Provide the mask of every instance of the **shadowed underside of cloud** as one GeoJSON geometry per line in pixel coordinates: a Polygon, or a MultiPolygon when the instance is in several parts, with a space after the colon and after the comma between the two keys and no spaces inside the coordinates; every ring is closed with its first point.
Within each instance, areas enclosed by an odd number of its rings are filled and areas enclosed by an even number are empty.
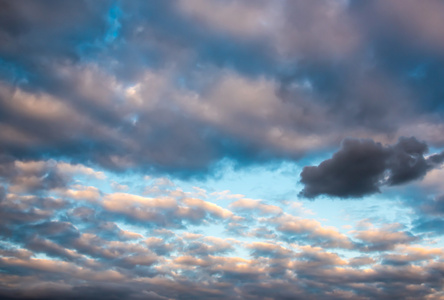
{"type": "Polygon", "coordinates": [[[362,140],[348,139],[344,140],[340,150],[334,154],[332,158],[324,161],[319,166],[306,166],[301,173],[301,181],[304,185],[301,195],[311,198],[321,195],[327,195],[346,198],[351,197],[359,197],[380,192],[380,187],[386,185],[391,186],[403,184],[424,177],[429,170],[442,163],[442,154],[435,154],[428,157],[424,157],[428,150],[427,145],[413,137],[409,138],[401,137],[397,144],[385,146],[372,140],[362,140]]]}

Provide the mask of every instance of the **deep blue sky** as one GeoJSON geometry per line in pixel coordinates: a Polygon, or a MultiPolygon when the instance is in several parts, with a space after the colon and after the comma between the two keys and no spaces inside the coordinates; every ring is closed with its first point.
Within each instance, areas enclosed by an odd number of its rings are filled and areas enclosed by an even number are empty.
{"type": "Polygon", "coordinates": [[[118,1],[0,0],[0,298],[10,299],[444,299],[444,180],[444,2],[437,0],[317,0],[150,0],[118,1]]]}

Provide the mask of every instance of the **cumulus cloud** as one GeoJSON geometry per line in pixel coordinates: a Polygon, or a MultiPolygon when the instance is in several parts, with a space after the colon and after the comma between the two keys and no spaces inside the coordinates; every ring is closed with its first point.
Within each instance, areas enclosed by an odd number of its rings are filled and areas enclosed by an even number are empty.
{"type": "Polygon", "coordinates": [[[353,247],[351,240],[345,235],[334,228],[326,226],[322,226],[319,221],[312,219],[306,219],[287,214],[271,218],[266,221],[276,226],[276,230],[283,234],[283,239],[290,242],[309,243],[327,248],[344,248],[349,249],[353,247]]]}
{"type": "Polygon", "coordinates": [[[230,207],[238,211],[250,212],[253,210],[257,210],[264,214],[278,214],[282,213],[282,209],[280,207],[263,203],[262,202],[261,200],[258,200],[246,198],[242,198],[230,204],[230,207]]]}
{"type": "Polygon", "coordinates": [[[423,156],[429,151],[427,145],[413,137],[409,138],[401,137],[396,145],[384,146],[371,140],[360,140],[348,139],[344,140],[340,150],[334,154],[332,158],[324,161],[318,166],[309,166],[304,168],[301,174],[301,182],[305,185],[300,195],[311,198],[321,195],[327,195],[346,198],[351,197],[358,197],[379,192],[381,186],[386,185],[391,186],[403,184],[413,180],[420,179],[440,161],[440,155],[433,155],[427,158],[423,156]]]}
{"type": "Polygon", "coordinates": [[[400,245],[407,245],[419,239],[412,234],[408,232],[404,231],[399,231],[379,229],[370,229],[363,231],[359,231],[355,233],[355,237],[364,242],[362,251],[378,251],[391,250],[400,245]]]}
{"type": "MultiPolygon", "coordinates": [[[[194,197],[196,189],[191,192],[181,191],[175,182],[153,177],[152,185],[159,188],[153,197],[134,193],[108,192],[102,189],[109,175],[81,165],[65,164],[53,161],[51,167],[63,166],[59,175],[68,179],[56,188],[39,190],[39,195],[30,195],[28,190],[17,187],[28,184],[23,180],[4,187],[0,208],[1,214],[0,231],[3,241],[0,245],[0,264],[3,271],[0,277],[0,295],[7,299],[13,297],[27,299],[32,296],[48,299],[62,297],[75,299],[80,293],[87,298],[115,295],[136,299],[145,298],[172,299],[187,296],[197,299],[210,297],[259,298],[314,297],[343,299],[347,297],[359,298],[362,294],[381,297],[404,296],[404,292],[396,289],[399,284],[412,286],[417,290],[411,295],[432,295],[443,279],[435,274],[442,267],[439,262],[444,255],[441,249],[413,244],[421,242],[422,235],[415,236],[399,224],[386,225],[379,228],[371,225],[344,233],[332,226],[326,226],[314,219],[306,219],[283,212],[282,208],[259,200],[236,196],[234,202],[223,207],[212,202],[194,197]],[[209,224],[224,231],[224,237],[211,235],[203,230],[209,224]],[[382,287],[372,290],[370,282],[379,282],[382,287]],[[276,286],[283,290],[276,294],[276,286]],[[231,230],[236,225],[241,231],[231,230]],[[86,183],[99,185],[86,187],[86,183]]],[[[47,169],[47,161],[20,162],[8,162],[8,168],[31,174],[47,169]]],[[[13,178],[18,175],[14,172],[8,174],[13,178]]]]}

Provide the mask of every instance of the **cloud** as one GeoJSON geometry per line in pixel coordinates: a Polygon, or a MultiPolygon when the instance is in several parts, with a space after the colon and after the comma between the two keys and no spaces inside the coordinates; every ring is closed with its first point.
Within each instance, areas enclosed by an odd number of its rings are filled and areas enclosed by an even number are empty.
{"type": "Polygon", "coordinates": [[[264,201],[246,198],[242,198],[230,204],[231,208],[237,211],[244,212],[251,212],[251,210],[257,210],[264,214],[278,214],[282,213],[282,209],[280,207],[273,205],[262,203],[264,201]]]}
{"type": "MultiPolygon", "coordinates": [[[[273,227],[280,234],[270,238],[258,236],[269,240],[245,242],[232,238],[221,238],[202,234],[170,232],[152,230],[143,223],[132,223],[136,231],[141,228],[146,231],[142,234],[123,230],[116,224],[122,220],[116,216],[110,221],[93,215],[100,214],[100,206],[88,207],[100,203],[74,199],[76,206],[66,206],[43,205],[42,200],[26,196],[14,196],[14,202],[8,194],[1,204],[15,202],[16,210],[28,214],[29,205],[37,205],[47,212],[43,220],[22,221],[19,225],[10,222],[8,226],[19,226],[25,233],[12,236],[3,235],[7,240],[22,246],[11,249],[0,248],[2,273],[0,277],[0,293],[5,299],[16,297],[23,299],[36,298],[48,299],[60,297],[75,299],[81,293],[86,298],[115,297],[165,299],[188,297],[203,299],[211,297],[255,299],[305,297],[343,299],[347,297],[358,298],[362,296],[388,298],[394,295],[404,297],[407,293],[415,298],[436,294],[435,290],[442,282],[442,276],[437,278],[436,271],[443,267],[438,262],[443,254],[439,248],[424,248],[407,245],[417,240],[404,231],[400,231],[398,225],[380,229],[360,230],[348,236],[331,227],[322,226],[319,222],[285,214],[265,219],[261,215],[251,214],[265,229],[273,227]],[[349,260],[334,251],[327,251],[325,247],[341,248],[341,252],[351,250],[353,254],[376,250],[375,259],[359,257],[349,260]],[[413,286],[408,292],[398,288],[399,284],[413,286]],[[239,250],[248,252],[250,257],[238,257],[239,250]],[[58,215],[66,215],[65,222],[53,219],[58,215]],[[394,245],[400,251],[398,256],[386,251],[394,250],[394,245]],[[20,287],[18,291],[9,287],[11,283],[20,287]],[[352,242],[351,237],[361,240],[359,244],[352,242]],[[40,254],[45,254],[47,259],[35,258],[40,254]],[[79,281],[87,282],[87,285],[79,285],[79,281]],[[378,287],[373,287],[372,282],[378,282],[378,287]],[[154,237],[159,233],[164,238],[154,237]],[[60,207],[55,212],[52,207],[60,207]],[[58,284],[50,284],[56,280],[58,284]]],[[[151,198],[117,192],[100,201],[112,203],[117,211],[136,205],[161,213],[174,207],[181,200],[161,202],[161,198],[151,198]]],[[[205,208],[204,202],[194,200],[190,204],[205,208]]],[[[237,218],[235,222],[249,222],[237,218]]],[[[167,194],[177,192],[165,190],[167,194]]]]}
{"type": "Polygon", "coordinates": [[[427,145],[413,137],[409,138],[401,137],[396,145],[384,146],[371,140],[362,140],[348,139],[344,140],[340,150],[334,154],[332,158],[324,161],[318,166],[304,167],[301,176],[301,182],[305,185],[300,195],[311,198],[321,195],[327,195],[345,198],[352,197],[359,197],[380,192],[380,187],[384,185],[393,186],[403,184],[415,180],[423,178],[429,170],[435,166],[439,156],[435,155],[425,159],[424,155],[428,150],[427,145]]]}
{"type": "Polygon", "coordinates": [[[245,1],[230,1],[223,4],[217,1],[210,1],[192,0],[190,1],[178,1],[177,5],[182,12],[195,20],[196,19],[206,25],[212,26],[216,29],[228,32],[235,36],[243,36],[252,37],[264,35],[264,31],[269,35],[275,28],[269,28],[275,25],[272,21],[273,13],[276,13],[276,4],[259,1],[255,3],[249,3],[245,1]]]}
{"type": "Polygon", "coordinates": [[[434,215],[439,216],[444,214],[444,195],[443,195],[436,197],[430,201],[425,201],[422,205],[422,211],[430,215],[434,215]]]}
{"type": "Polygon", "coordinates": [[[78,164],[72,164],[60,161],[51,160],[31,161],[13,160],[9,158],[2,162],[2,164],[0,175],[5,181],[9,183],[9,191],[20,194],[27,193],[37,193],[44,190],[54,190],[66,188],[72,181],[72,178],[76,175],[82,175],[90,178],[101,179],[105,179],[103,172],[95,171],[91,168],[78,164]]]}
{"type": "MultiPolygon", "coordinates": [[[[2,153],[21,159],[40,159],[47,156],[66,157],[86,165],[92,162],[113,170],[151,170],[183,176],[208,174],[218,161],[228,157],[240,165],[285,159],[297,160],[307,153],[328,149],[347,136],[378,139],[390,142],[409,131],[431,144],[443,143],[440,134],[441,120],[430,113],[439,105],[440,86],[432,78],[439,78],[442,62],[439,55],[416,48],[407,32],[415,36],[430,36],[423,40],[428,49],[441,44],[432,26],[413,13],[415,4],[401,5],[399,1],[390,6],[378,1],[372,4],[358,5],[358,1],[279,2],[231,0],[221,8],[219,1],[178,1],[173,3],[111,2],[95,3],[84,1],[65,6],[43,1],[32,5],[7,4],[1,33],[7,41],[0,49],[2,57],[0,103],[2,110],[1,137],[4,142],[2,153]],[[390,43],[394,38],[405,46],[399,54],[390,43]],[[415,16],[412,24],[405,21],[404,10],[415,16]],[[393,22],[388,11],[399,19],[394,27],[393,22]],[[50,6],[52,16],[44,17],[50,6]]],[[[442,6],[428,1],[425,10],[436,18],[434,12],[442,6]]]]}
{"type": "MultiPolygon", "coordinates": [[[[0,0],[0,299],[10,299],[318,299],[441,299],[444,273],[443,254],[439,247],[443,231],[442,164],[444,160],[443,84],[444,72],[444,3],[434,0],[362,1],[358,0],[280,1],[251,0],[103,1],[84,0],[65,2],[46,0],[21,2],[0,0]],[[234,164],[233,172],[249,166],[289,163],[301,169],[302,196],[313,198],[323,195],[341,198],[358,198],[384,192],[364,202],[307,202],[308,219],[291,214],[297,195],[289,193],[277,202],[265,184],[254,191],[237,178],[227,187],[222,173],[225,163],[234,164]],[[378,214],[378,226],[348,225],[361,216],[369,217],[378,214]],[[341,149],[317,166],[309,166],[334,148],[343,139],[341,149]],[[438,153],[427,155],[428,147],[438,153]]],[[[277,190],[288,183],[276,182],[277,190]]]]}
{"type": "Polygon", "coordinates": [[[199,224],[208,220],[228,220],[235,216],[232,212],[213,203],[196,198],[187,198],[183,192],[172,191],[170,196],[163,195],[163,196],[154,198],[144,197],[136,195],[124,193],[116,193],[105,195],[99,204],[105,211],[118,216],[122,216],[130,222],[135,222],[142,223],[149,222],[151,226],[180,228],[189,224],[199,224]]]}
{"type": "Polygon", "coordinates": [[[251,253],[253,257],[257,258],[261,257],[282,258],[294,256],[294,252],[281,246],[277,245],[273,243],[259,242],[254,242],[247,246],[247,247],[251,249],[251,253]]]}
{"type": "Polygon", "coordinates": [[[287,214],[283,214],[283,215],[271,218],[267,220],[267,224],[273,224],[278,232],[282,233],[282,238],[289,242],[296,242],[304,244],[309,243],[313,245],[321,246],[327,248],[342,248],[349,249],[353,248],[353,243],[347,236],[341,233],[334,228],[320,225],[322,224],[318,221],[313,219],[306,219],[287,214]]]}
{"type": "Polygon", "coordinates": [[[383,251],[392,250],[399,245],[409,244],[419,239],[409,232],[402,231],[398,231],[379,229],[371,229],[363,231],[357,231],[354,236],[363,242],[362,246],[362,251],[383,251]]]}
{"type": "MultiPolygon", "coordinates": [[[[1,203],[2,214],[0,232],[4,242],[0,246],[0,264],[3,271],[0,277],[0,295],[7,299],[14,296],[24,300],[30,297],[49,299],[62,296],[68,299],[77,297],[81,290],[85,297],[102,297],[96,295],[122,295],[131,299],[149,298],[172,299],[187,296],[197,299],[210,297],[260,299],[287,297],[343,298],[404,296],[406,291],[397,289],[399,285],[416,287],[409,294],[417,298],[423,295],[432,295],[443,279],[435,274],[442,267],[439,262],[443,255],[440,249],[412,244],[422,242],[422,235],[415,236],[398,224],[385,225],[380,228],[351,228],[350,232],[343,233],[333,226],[325,226],[315,219],[306,219],[283,212],[279,206],[269,205],[265,201],[236,196],[234,201],[226,208],[196,197],[195,188],[190,192],[182,191],[175,182],[153,177],[152,187],[158,187],[154,197],[133,193],[109,192],[103,181],[114,182],[110,176],[79,165],[64,165],[54,161],[49,164],[53,169],[63,165],[61,176],[66,176],[65,186],[39,190],[40,195],[30,195],[19,185],[29,185],[24,181],[19,181],[14,185],[5,185],[1,203]],[[209,225],[224,231],[224,237],[213,236],[202,230],[209,225]],[[239,226],[241,233],[230,230],[232,226],[239,226]],[[373,288],[370,282],[380,282],[380,286],[373,288]],[[11,193],[10,188],[24,192],[19,194],[11,193]],[[236,216],[241,211],[246,217],[236,216]],[[79,286],[79,280],[88,284],[79,286]],[[18,288],[11,288],[11,282],[18,288]]],[[[48,161],[29,162],[13,161],[7,163],[12,179],[21,174],[38,174],[48,169],[48,161]]],[[[2,180],[9,180],[5,172],[2,180]]]]}
{"type": "Polygon", "coordinates": [[[221,255],[235,251],[234,250],[234,245],[238,243],[235,239],[229,239],[225,240],[221,238],[213,237],[204,237],[204,238],[197,240],[190,241],[184,248],[184,253],[193,257],[199,257],[211,255],[221,255]]]}

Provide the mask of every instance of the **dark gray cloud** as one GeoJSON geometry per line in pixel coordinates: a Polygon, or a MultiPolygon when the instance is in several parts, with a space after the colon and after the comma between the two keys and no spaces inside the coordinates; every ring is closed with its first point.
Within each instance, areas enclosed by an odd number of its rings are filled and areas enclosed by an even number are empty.
{"type": "Polygon", "coordinates": [[[428,160],[430,163],[436,164],[438,165],[443,163],[444,161],[444,151],[438,154],[429,155],[428,160]]]}
{"type": "Polygon", "coordinates": [[[369,140],[352,140],[348,139],[343,142],[341,150],[334,154],[332,158],[323,162],[317,167],[310,166],[304,168],[301,174],[301,182],[305,185],[301,194],[307,197],[314,197],[323,194],[345,197],[350,196],[361,196],[379,191],[379,187],[383,174],[386,169],[386,162],[390,154],[382,145],[369,140]]]}
{"type": "Polygon", "coordinates": [[[434,167],[439,159],[436,154],[428,158],[424,157],[428,150],[427,145],[413,137],[407,138],[401,137],[397,144],[385,146],[372,140],[360,140],[348,139],[344,140],[339,151],[334,154],[332,158],[324,161],[318,166],[309,166],[304,168],[301,174],[301,182],[305,185],[300,195],[311,198],[321,195],[327,195],[346,198],[351,197],[358,197],[379,192],[381,186],[386,185],[392,186],[406,183],[410,181],[422,178],[427,172],[434,167]]]}

